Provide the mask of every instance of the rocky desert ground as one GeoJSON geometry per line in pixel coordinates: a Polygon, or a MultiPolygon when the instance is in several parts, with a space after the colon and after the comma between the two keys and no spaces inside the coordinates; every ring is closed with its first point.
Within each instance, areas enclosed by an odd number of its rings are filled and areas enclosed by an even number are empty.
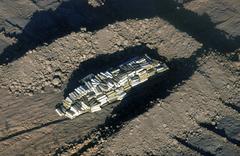
{"type": "Polygon", "coordinates": [[[0,156],[13,155],[110,155],[197,155],[238,156],[240,151],[240,17],[240,0],[92,0],[0,0],[0,7],[0,131],[0,156]],[[89,73],[104,69],[123,60],[144,53],[150,53],[165,58],[170,71],[166,76],[144,87],[135,90],[133,96],[125,99],[119,103],[115,103],[106,107],[101,111],[82,115],[72,120],[60,117],[55,112],[55,105],[60,102],[68,93],[78,86],[80,79],[89,73]]]}

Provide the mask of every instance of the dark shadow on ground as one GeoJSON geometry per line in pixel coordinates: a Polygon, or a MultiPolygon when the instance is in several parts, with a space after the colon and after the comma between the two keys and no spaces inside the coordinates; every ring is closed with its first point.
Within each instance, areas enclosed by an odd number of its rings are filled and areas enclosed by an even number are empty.
{"type": "Polygon", "coordinates": [[[188,147],[193,150],[198,152],[203,155],[210,156],[230,155],[235,156],[235,155],[239,155],[240,150],[238,146],[233,142],[224,141],[224,137],[226,136],[223,136],[217,132],[217,133],[212,129],[206,129],[209,131],[204,131],[204,130],[198,134],[192,135],[191,137],[191,134],[185,138],[174,137],[178,142],[187,147],[188,147]],[[215,132],[218,135],[214,135],[215,132]],[[214,133],[210,132],[213,131],[214,133]]]}
{"type": "Polygon", "coordinates": [[[223,31],[216,29],[215,25],[211,20],[208,15],[200,15],[185,9],[173,0],[106,0],[105,4],[102,6],[94,8],[87,3],[87,0],[71,0],[64,2],[55,10],[39,11],[33,14],[31,20],[23,29],[21,34],[15,36],[18,40],[18,42],[4,49],[3,53],[0,54],[0,64],[7,64],[23,56],[27,51],[45,43],[51,43],[56,39],[72,32],[78,32],[83,27],[87,28],[88,31],[95,31],[101,29],[109,24],[119,21],[124,21],[128,19],[142,19],[146,18],[159,17],[164,19],[181,31],[185,32],[203,44],[205,47],[215,49],[220,52],[233,51],[240,47],[240,37],[231,38],[223,31]]]}
{"type": "Polygon", "coordinates": [[[202,149],[198,147],[193,145],[184,139],[178,137],[174,137],[175,141],[176,140],[181,144],[186,147],[190,148],[190,149],[195,151],[204,156],[215,156],[215,155],[208,151],[202,149]]]}
{"type": "Polygon", "coordinates": [[[235,145],[240,146],[240,135],[239,137],[240,131],[240,120],[236,118],[232,117],[229,117],[227,116],[216,122],[218,124],[214,125],[210,123],[199,123],[200,126],[206,128],[206,129],[215,133],[220,136],[224,137],[225,138],[230,142],[235,145]]]}
{"type": "Polygon", "coordinates": [[[240,97],[235,98],[237,99],[232,99],[225,101],[222,99],[221,100],[225,105],[233,109],[239,113],[240,113],[240,97]]]}
{"type": "Polygon", "coordinates": [[[40,125],[32,128],[20,131],[17,132],[4,137],[2,137],[0,138],[0,142],[8,140],[21,135],[32,132],[32,131],[40,129],[46,127],[50,125],[57,124],[63,122],[67,120],[70,120],[66,118],[64,119],[55,120],[47,123],[45,123],[40,125]]]}

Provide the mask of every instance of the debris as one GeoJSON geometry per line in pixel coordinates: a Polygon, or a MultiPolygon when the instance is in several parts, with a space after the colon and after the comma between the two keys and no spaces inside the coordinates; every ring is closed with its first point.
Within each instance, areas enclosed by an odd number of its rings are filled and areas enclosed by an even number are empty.
{"type": "MultiPolygon", "coordinates": [[[[81,85],[72,92],[65,99],[61,105],[57,105],[56,112],[61,116],[65,116],[72,119],[84,113],[100,111],[103,106],[110,104],[116,101],[120,101],[126,96],[128,91],[132,88],[146,81],[156,75],[161,74],[169,70],[165,63],[151,58],[147,55],[140,57],[135,57],[124,63],[115,68],[111,68],[110,70],[96,74],[97,75],[90,74],[85,77],[81,80],[81,85]]],[[[62,81],[56,77],[53,81],[53,85],[56,86],[62,81]]]]}

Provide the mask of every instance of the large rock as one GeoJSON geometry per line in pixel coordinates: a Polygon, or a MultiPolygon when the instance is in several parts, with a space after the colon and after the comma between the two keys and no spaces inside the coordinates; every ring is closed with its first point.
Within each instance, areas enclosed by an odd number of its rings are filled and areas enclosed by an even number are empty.
{"type": "Polygon", "coordinates": [[[52,83],[54,86],[58,86],[62,83],[61,82],[60,78],[56,77],[58,78],[54,78],[52,81],[52,83]]]}

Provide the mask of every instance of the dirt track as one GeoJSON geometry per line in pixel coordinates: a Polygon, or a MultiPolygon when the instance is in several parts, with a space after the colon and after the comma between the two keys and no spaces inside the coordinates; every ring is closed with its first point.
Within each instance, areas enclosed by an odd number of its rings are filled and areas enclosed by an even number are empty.
{"type": "Polygon", "coordinates": [[[34,3],[5,1],[1,1],[0,24],[0,64],[1,103],[0,108],[0,155],[59,155],[94,155],[98,153],[104,155],[237,155],[240,151],[240,107],[239,103],[240,83],[240,52],[236,50],[240,48],[240,3],[236,0],[211,1],[205,0],[196,0],[188,1],[183,5],[170,1],[139,0],[117,1],[113,0],[99,1],[90,1],[89,5],[86,0],[78,1],[72,0],[60,3],[52,1],[47,4],[40,1],[34,3]],[[106,67],[123,59],[146,51],[150,53],[156,53],[166,58],[171,71],[165,79],[160,80],[144,89],[139,89],[136,96],[125,100],[121,103],[106,107],[103,111],[92,114],[86,114],[73,120],[69,120],[58,117],[54,110],[54,106],[70,91],[78,85],[78,80],[89,72],[106,67]],[[19,7],[19,11],[11,10],[12,5],[19,7]],[[31,8],[26,10],[26,6],[31,8]]]}

